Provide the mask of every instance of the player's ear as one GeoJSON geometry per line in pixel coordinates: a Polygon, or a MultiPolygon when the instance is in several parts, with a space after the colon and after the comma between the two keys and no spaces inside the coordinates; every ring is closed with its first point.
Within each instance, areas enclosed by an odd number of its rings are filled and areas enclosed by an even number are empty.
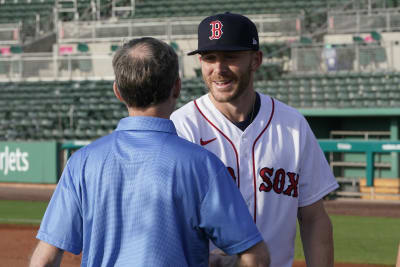
{"type": "Polygon", "coordinates": [[[261,66],[262,62],[263,55],[262,51],[254,51],[252,54],[252,70],[255,71],[261,66]]]}
{"type": "Polygon", "coordinates": [[[113,89],[114,93],[118,100],[119,100],[124,103],[125,103],[122,97],[121,96],[120,92],[119,92],[116,82],[114,81],[113,85],[113,89]]]}

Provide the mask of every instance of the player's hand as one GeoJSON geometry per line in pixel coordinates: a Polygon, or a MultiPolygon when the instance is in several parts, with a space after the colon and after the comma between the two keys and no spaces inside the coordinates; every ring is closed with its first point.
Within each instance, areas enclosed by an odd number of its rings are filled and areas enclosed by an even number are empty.
{"type": "Polygon", "coordinates": [[[216,250],[211,251],[209,257],[209,267],[236,267],[237,265],[237,261],[238,259],[236,255],[230,255],[232,256],[225,254],[222,250],[218,249],[214,249],[216,250]]]}

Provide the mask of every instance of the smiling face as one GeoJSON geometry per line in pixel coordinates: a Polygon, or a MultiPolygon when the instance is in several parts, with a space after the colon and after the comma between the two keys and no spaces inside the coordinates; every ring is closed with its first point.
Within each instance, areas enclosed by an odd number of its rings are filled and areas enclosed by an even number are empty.
{"type": "Polygon", "coordinates": [[[200,57],[203,78],[210,92],[211,97],[216,101],[222,103],[232,103],[245,93],[253,90],[253,72],[258,68],[261,63],[261,52],[257,51],[213,51],[204,53],[200,57]]]}

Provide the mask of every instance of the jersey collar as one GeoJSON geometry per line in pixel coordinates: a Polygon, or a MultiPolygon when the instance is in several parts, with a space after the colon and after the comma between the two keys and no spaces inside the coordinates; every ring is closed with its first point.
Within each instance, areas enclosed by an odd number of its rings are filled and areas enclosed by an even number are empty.
{"type": "Polygon", "coordinates": [[[177,134],[176,129],[174,125],[171,120],[156,117],[144,116],[130,116],[124,118],[119,121],[116,131],[133,130],[152,131],[167,132],[173,134],[177,134]]]}

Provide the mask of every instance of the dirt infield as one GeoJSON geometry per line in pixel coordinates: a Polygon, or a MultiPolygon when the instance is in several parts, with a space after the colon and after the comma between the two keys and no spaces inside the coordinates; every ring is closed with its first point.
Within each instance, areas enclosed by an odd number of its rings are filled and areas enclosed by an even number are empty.
{"type": "Polygon", "coordinates": [[[324,204],[325,208],[329,214],[347,215],[360,216],[385,217],[400,218],[400,201],[391,201],[369,200],[347,199],[340,199],[336,200],[325,201],[324,204]]]}
{"type": "MultiPolygon", "coordinates": [[[[37,241],[35,237],[38,227],[36,226],[26,226],[4,225],[0,225],[0,237],[1,235],[0,244],[0,267],[24,267],[28,266],[29,258],[32,253],[37,241]]],[[[79,267],[81,257],[67,252],[64,255],[61,267],[79,267]]],[[[342,263],[335,263],[335,267],[388,267],[388,265],[372,265],[364,264],[342,263]]],[[[296,261],[293,265],[293,267],[306,267],[305,261],[296,261]]]]}
{"type": "MultiPolygon", "coordinates": [[[[0,267],[23,267],[28,266],[29,258],[37,242],[35,238],[38,226],[29,226],[3,225],[0,226],[0,267]]],[[[336,200],[325,201],[324,205],[329,214],[336,214],[365,216],[393,217],[400,218],[400,202],[390,202],[340,199],[336,200]]],[[[49,200],[54,189],[54,186],[43,186],[27,187],[10,184],[0,184],[0,199],[20,200],[47,201],[49,200]]],[[[65,253],[61,267],[75,267],[80,266],[80,257],[69,253],[65,253]]],[[[335,263],[335,267],[389,267],[386,265],[349,264],[343,263],[335,263]]],[[[293,267],[306,267],[304,262],[295,262],[293,267]]]]}
{"type": "MultiPolygon", "coordinates": [[[[0,234],[1,238],[0,243],[0,267],[24,267],[28,266],[29,258],[32,253],[34,248],[37,243],[35,236],[38,228],[37,226],[26,226],[4,225],[0,225],[0,234]]],[[[61,267],[76,267],[80,266],[80,257],[70,253],[65,253],[61,267]]]]}

